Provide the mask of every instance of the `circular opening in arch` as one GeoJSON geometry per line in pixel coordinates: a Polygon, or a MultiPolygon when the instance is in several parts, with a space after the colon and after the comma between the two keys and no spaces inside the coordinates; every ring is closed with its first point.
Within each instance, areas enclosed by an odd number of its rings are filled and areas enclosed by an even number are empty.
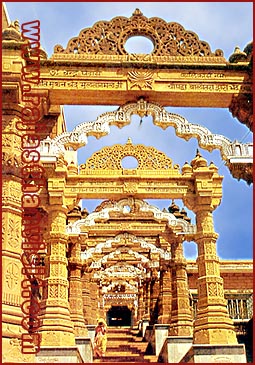
{"type": "Polygon", "coordinates": [[[136,158],[132,156],[128,156],[124,157],[121,161],[121,164],[122,168],[127,169],[136,169],[138,166],[138,162],[136,158]]]}
{"type": "Polygon", "coordinates": [[[131,211],[131,207],[129,205],[125,205],[123,208],[123,213],[130,213],[131,211]]]}
{"type": "Polygon", "coordinates": [[[139,54],[150,54],[152,53],[154,49],[154,45],[152,41],[148,38],[144,36],[131,36],[125,43],[124,47],[125,49],[128,53],[139,54]]]}

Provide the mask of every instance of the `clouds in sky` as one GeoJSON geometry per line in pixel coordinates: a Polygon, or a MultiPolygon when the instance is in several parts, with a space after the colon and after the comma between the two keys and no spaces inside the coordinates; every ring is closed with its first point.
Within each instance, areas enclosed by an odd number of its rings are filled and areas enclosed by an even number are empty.
{"type": "MultiPolygon", "coordinates": [[[[7,2],[6,4],[11,20],[18,19],[21,23],[37,19],[41,21],[41,43],[50,58],[56,44],[60,44],[65,48],[68,42],[72,37],[76,37],[83,28],[91,27],[95,22],[102,20],[108,21],[117,16],[123,16],[130,17],[135,9],[139,8],[147,18],[158,16],[168,22],[176,22],[180,24],[186,29],[195,32],[201,40],[208,42],[213,52],[217,49],[222,49],[227,60],[237,45],[242,49],[252,40],[252,2],[83,2],[7,2]]],[[[219,236],[217,244],[218,253],[221,258],[228,259],[240,258],[244,259],[252,257],[252,188],[242,181],[238,181],[232,177],[222,161],[218,149],[211,153],[201,150],[202,155],[209,161],[213,161],[219,168],[219,173],[224,176],[223,183],[223,198],[221,204],[214,213],[215,229],[219,236]]],[[[145,118],[140,127],[140,118],[134,116],[131,124],[120,130],[116,127],[111,127],[111,134],[97,141],[94,137],[89,137],[89,142],[87,146],[79,150],[79,163],[83,162],[94,152],[106,145],[126,142],[128,137],[132,138],[134,144],[142,143],[149,146],[153,146],[165,152],[176,163],[183,165],[186,161],[190,162],[194,158],[198,144],[196,138],[186,141],[177,137],[173,128],[169,127],[165,131],[153,125],[151,118],[145,118]]],[[[204,125],[213,133],[223,134],[230,139],[246,142],[251,141],[252,137],[247,128],[231,116],[228,110],[207,108],[172,108],[170,104],[167,110],[184,116],[189,122],[204,125]]],[[[85,121],[92,121],[105,111],[116,110],[118,106],[107,107],[102,105],[94,107],[90,106],[65,106],[65,115],[68,129],[72,130],[74,126],[85,121]]],[[[195,245],[186,243],[185,248],[186,258],[196,256],[195,245]]],[[[161,208],[169,206],[171,202],[162,201],[155,204],[161,208]]],[[[89,202],[91,209],[96,205],[89,202]]],[[[191,211],[190,214],[194,223],[194,216],[191,211]]]]}

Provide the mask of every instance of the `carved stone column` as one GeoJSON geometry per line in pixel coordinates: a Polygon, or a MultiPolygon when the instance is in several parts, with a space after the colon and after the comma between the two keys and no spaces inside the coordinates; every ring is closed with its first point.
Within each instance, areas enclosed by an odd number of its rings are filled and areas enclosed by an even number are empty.
{"type": "Polygon", "coordinates": [[[68,300],[68,290],[67,263],[66,252],[68,235],[65,233],[66,225],[66,216],[67,210],[64,206],[58,205],[51,205],[49,208],[49,231],[48,251],[45,260],[47,269],[46,272],[46,298],[42,300],[41,306],[42,308],[42,324],[41,328],[42,338],[42,345],[47,346],[68,346],[75,345],[74,327],[70,317],[70,308],[68,300]]]}
{"type": "Polygon", "coordinates": [[[172,336],[192,336],[193,329],[192,318],[191,310],[189,302],[189,297],[187,276],[186,267],[186,261],[183,254],[182,240],[176,238],[175,242],[171,243],[172,269],[172,299],[171,318],[171,322],[169,334],[172,336]]]}
{"type": "MultiPolygon", "coordinates": [[[[145,308],[143,319],[150,319],[150,278],[148,277],[147,276],[147,278],[144,284],[144,297],[145,305],[144,310],[145,308]]],[[[147,272],[147,275],[149,276],[150,274],[150,272],[147,272]]]]}
{"type": "Polygon", "coordinates": [[[10,109],[7,115],[3,115],[2,120],[2,330],[3,362],[19,362],[26,363],[34,361],[34,355],[22,354],[21,349],[21,337],[22,333],[28,333],[21,325],[22,318],[26,316],[21,311],[21,306],[25,299],[21,297],[21,283],[24,278],[22,271],[21,255],[22,251],[22,208],[21,204],[22,190],[22,177],[20,172],[21,166],[21,132],[17,130],[16,125],[20,118],[10,114],[10,109]]]}
{"type": "Polygon", "coordinates": [[[99,316],[99,309],[98,305],[99,301],[99,292],[97,283],[95,281],[91,280],[90,283],[90,289],[91,307],[91,312],[92,324],[96,324],[99,316]]]}
{"type": "Polygon", "coordinates": [[[223,280],[220,276],[219,258],[216,254],[216,241],[218,236],[214,231],[212,213],[209,206],[200,206],[196,213],[197,225],[198,233],[196,237],[196,241],[198,246],[198,256],[197,260],[198,270],[198,293],[197,314],[194,325],[194,344],[235,344],[237,341],[232,321],[229,316],[226,301],[224,295],[223,280]]]}
{"type": "Polygon", "coordinates": [[[141,283],[138,288],[138,308],[137,321],[140,321],[142,319],[143,315],[143,287],[141,283]]]}
{"type": "Polygon", "coordinates": [[[169,263],[165,262],[161,262],[160,269],[160,284],[161,282],[160,289],[160,315],[158,319],[158,323],[163,324],[169,324],[170,322],[172,299],[172,289],[171,284],[172,280],[171,275],[171,268],[169,267],[169,263]]]}
{"type": "Polygon", "coordinates": [[[150,284],[150,299],[151,297],[150,306],[150,324],[153,324],[157,323],[159,312],[159,301],[160,285],[158,276],[158,272],[155,268],[152,273],[152,276],[150,284]]]}
{"type": "Polygon", "coordinates": [[[92,317],[92,309],[90,293],[91,290],[90,285],[90,277],[91,275],[88,271],[87,273],[88,268],[84,268],[84,272],[83,272],[81,281],[82,283],[82,292],[83,308],[83,312],[85,323],[86,325],[90,324],[89,325],[93,324],[92,317]]]}
{"type": "Polygon", "coordinates": [[[72,244],[71,249],[71,256],[68,261],[69,261],[69,273],[70,271],[69,280],[69,293],[70,313],[70,317],[74,324],[74,328],[75,336],[78,337],[86,336],[88,334],[86,329],[85,324],[83,313],[82,285],[81,278],[82,263],[81,256],[81,248],[80,237],[71,237],[72,244]]]}

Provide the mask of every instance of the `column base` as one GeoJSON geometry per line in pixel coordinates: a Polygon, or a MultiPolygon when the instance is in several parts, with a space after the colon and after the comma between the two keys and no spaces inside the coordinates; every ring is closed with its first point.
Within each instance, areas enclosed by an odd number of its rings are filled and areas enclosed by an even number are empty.
{"type": "Polygon", "coordinates": [[[39,353],[36,356],[36,363],[84,363],[82,356],[79,350],[78,346],[60,346],[56,347],[52,346],[41,346],[39,353]]]}
{"type": "Polygon", "coordinates": [[[77,345],[81,355],[84,363],[92,363],[93,361],[93,351],[92,342],[90,338],[88,337],[79,337],[75,338],[76,345],[77,345]]]}
{"type": "Polygon", "coordinates": [[[154,325],[155,335],[155,352],[158,356],[164,344],[165,340],[168,336],[168,335],[170,324],[156,324],[154,325]]]}
{"type": "Polygon", "coordinates": [[[182,357],[181,362],[188,363],[218,363],[216,364],[223,363],[247,363],[246,355],[245,351],[245,347],[243,344],[231,345],[215,345],[200,344],[196,345],[193,345],[183,358],[182,357]]]}
{"type": "Polygon", "coordinates": [[[2,340],[2,355],[1,364],[4,363],[22,363],[20,364],[34,363],[35,359],[35,354],[28,354],[22,353],[21,342],[22,341],[18,338],[12,337],[14,338],[7,338],[3,337],[2,340]]]}
{"type": "Polygon", "coordinates": [[[141,325],[142,329],[142,337],[146,336],[145,335],[145,332],[148,325],[149,327],[149,320],[147,319],[142,319],[142,327],[141,325]]]}
{"type": "Polygon", "coordinates": [[[162,315],[158,317],[157,323],[160,324],[166,324],[170,323],[170,320],[169,315],[162,315]]]}
{"type": "Polygon", "coordinates": [[[188,352],[192,345],[193,341],[193,337],[191,336],[187,337],[175,336],[170,336],[166,338],[162,347],[159,354],[159,362],[168,363],[179,363],[186,353],[188,352]]]}
{"type": "Polygon", "coordinates": [[[87,330],[88,332],[88,336],[91,340],[92,342],[94,339],[95,335],[95,331],[96,325],[86,325],[87,330]]]}

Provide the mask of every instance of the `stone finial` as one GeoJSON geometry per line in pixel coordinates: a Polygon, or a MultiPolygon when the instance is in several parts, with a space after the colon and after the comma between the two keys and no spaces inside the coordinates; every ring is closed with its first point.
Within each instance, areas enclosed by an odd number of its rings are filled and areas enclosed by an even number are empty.
{"type": "Polygon", "coordinates": [[[2,35],[2,40],[5,41],[14,41],[18,42],[22,41],[19,22],[20,21],[16,20],[12,22],[11,22],[9,26],[3,30],[2,35]]]}
{"type": "Polygon", "coordinates": [[[126,143],[126,145],[132,145],[133,143],[132,144],[132,140],[129,136],[128,139],[126,143]]]}
{"type": "Polygon", "coordinates": [[[136,8],[132,15],[135,16],[141,16],[144,14],[139,10],[141,9],[136,8]]]}
{"type": "Polygon", "coordinates": [[[229,58],[229,62],[232,63],[236,63],[244,61],[247,61],[247,55],[243,50],[242,52],[239,46],[236,46],[234,52],[229,58]]]}

